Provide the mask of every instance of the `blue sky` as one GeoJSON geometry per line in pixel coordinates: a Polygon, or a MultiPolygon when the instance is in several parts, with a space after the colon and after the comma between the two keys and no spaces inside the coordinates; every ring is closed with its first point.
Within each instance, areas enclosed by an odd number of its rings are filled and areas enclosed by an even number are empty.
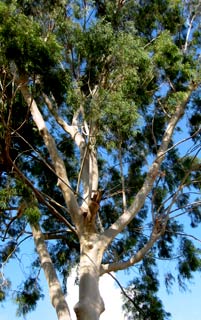
{"type": "MultiPolygon", "coordinates": [[[[163,302],[166,310],[172,314],[172,320],[201,320],[201,305],[200,301],[201,293],[201,274],[197,273],[189,286],[189,290],[185,292],[180,292],[177,285],[173,286],[171,294],[168,294],[163,283],[162,273],[173,269],[172,261],[164,261],[160,264],[161,282],[161,287],[159,291],[159,296],[163,302]]],[[[109,320],[113,319],[118,320],[123,320],[122,315],[119,307],[121,303],[120,296],[120,291],[110,276],[107,276],[106,280],[101,281],[101,292],[106,304],[106,309],[110,308],[106,314],[102,316],[100,320],[109,320]]],[[[43,273],[41,273],[43,290],[45,295],[46,295],[44,299],[40,301],[36,310],[27,315],[27,320],[35,320],[40,319],[57,320],[56,314],[50,302],[46,282],[43,273]]],[[[0,320],[10,320],[17,319],[16,315],[16,306],[9,300],[0,308],[0,320]]],[[[71,277],[69,284],[69,291],[71,294],[68,299],[72,311],[72,309],[77,300],[78,288],[74,283],[74,277],[71,277]]],[[[20,274],[20,268],[18,263],[10,265],[5,269],[5,275],[11,275],[16,283],[19,278],[20,274]]],[[[130,275],[122,272],[118,274],[118,278],[124,286],[130,275]]],[[[32,253],[31,251],[27,253],[26,260],[32,253]]],[[[131,273],[136,271],[132,268],[131,273]]],[[[26,267],[24,271],[26,274],[26,267]]],[[[23,318],[17,318],[20,320],[23,318]]]]}
{"type": "Polygon", "coordinates": [[[190,320],[188,319],[196,320],[200,320],[201,318],[201,275],[197,273],[192,281],[192,284],[188,286],[190,290],[183,292],[179,291],[179,287],[175,285],[172,290],[172,294],[167,294],[166,290],[164,286],[162,286],[159,292],[159,294],[162,300],[167,311],[171,312],[173,320],[190,320]]]}
{"type": "MultiPolygon", "coordinates": [[[[173,287],[172,294],[167,294],[164,286],[162,286],[159,292],[160,298],[163,300],[166,310],[172,313],[172,320],[201,320],[201,305],[200,301],[201,293],[201,275],[197,273],[190,287],[191,291],[181,293],[176,285],[173,287]]],[[[40,319],[57,320],[55,312],[49,301],[46,283],[43,280],[43,288],[47,295],[45,299],[40,301],[38,307],[35,311],[31,313],[27,316],[27,320],[35,320],[40,319]]],[[[115,313],[119,303],[118,302],[118,291],[115,286],[112,289],[112,283],[107,281],[104,282],[102,289],[104,294],[110,292],[110,295],[107,294],[106,305],[110,306],[115,313]]],[[[16,307],[9,301],[3,305],[5,306],[0,308],[0,320],[11,320],[16,319],[16,307]]],[[[108,314],[103,317],[103,320],[109,320],[114,319],[114,317],[111,318],[112,314],[108,314]]],[[[118,308],[118,314],[115,315],[115,320],[122,320],[122,317],[118,308]]],[[[78,288],[72,285],[70,288],[74,290],[78,288]]]]}

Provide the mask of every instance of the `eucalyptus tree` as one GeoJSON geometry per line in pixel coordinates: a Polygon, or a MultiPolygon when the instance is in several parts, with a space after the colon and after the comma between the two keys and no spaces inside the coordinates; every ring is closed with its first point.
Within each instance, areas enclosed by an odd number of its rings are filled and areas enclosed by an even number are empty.
{"type": "MultiPolygon", "coordinates": [[[[19,304],[18,315],[24,315],[36,307],[37,300],[42,297],[38,274],[40,267],[44,270],[50,293],[50,298],[60,320],[71,319],[65,296],[65,282],[73,265],[79,263],[79,300],[74,309],[78,320],[96,320],[104,310],[104,303],[99,291],[99,278],[104,274],[135,267],[139,270],[138,276],[134,276],[127,291],[125,307],[130,310],[129,317],[137,319],[164,319],[169,317],[157,295],[159,285],[157,266],[157,258],[171,259],[178,255],[177,277],[170,272],[165,275],[167,287],[177,280],[180,286],[184,286],[186,280],[191,279],[193,271],[200,270],[200,251],[189,228],[198,228],[201,218],[199,194],[200,182],[200,92],[200,1],[169,0],[159,1],[123,1],[119,0],[85,1],[5,0],[0,2],[1,80],[1,154],[0,158],[1,170],[1,258],[3,267],[12,258],[17,258],[20,246],[28,238],[32,237],[38,255],[31,265],[32,273],[14,297],[19,304]],[[63,286],[59,279],[63,279],[63,286]]],[[[2,271],[0,298],[4,299],[12,288],[2,271]]]]}

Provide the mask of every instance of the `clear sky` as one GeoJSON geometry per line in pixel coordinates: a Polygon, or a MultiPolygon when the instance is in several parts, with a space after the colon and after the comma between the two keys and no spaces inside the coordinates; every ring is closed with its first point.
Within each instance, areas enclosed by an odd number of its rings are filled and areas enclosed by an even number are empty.
{"type": "Polygon", "coordinates": [[[197,273],[192,281],[192,283],[189,287],[190,290],[183,292],[179,291],[178,286],[174,286],[172,290],[172,294],[167,294],[166,290],[164,286],[162,286],[159,292],[159,294],[162,300],[167,311],[171,312],[172,316],[172,320],[201,320],[201,274],[197,273]]]}

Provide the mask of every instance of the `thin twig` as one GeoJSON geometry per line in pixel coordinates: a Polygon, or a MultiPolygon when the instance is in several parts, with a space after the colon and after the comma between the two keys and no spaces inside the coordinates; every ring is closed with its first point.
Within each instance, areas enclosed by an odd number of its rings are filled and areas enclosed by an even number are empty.
{"type": "Polygon", "coordinates": [[[127,209],[126,193],[125,192],[125,182],[123,172],[122,154],[122,150],[121,143],[120,144],[119,151],[119,155],[120,171],[121,178],[122,190],[122,201],[123,211],[124,213],[127,209]]]}
{"type": "Polygon", "coordinates": [[[116,277],[113,276],[111,272],[107,273],[113,278],[121,290],[124,296],[132,303],[139,313],[143,315],[144,316],[146,316],[144,312],[135,302],[127,293],[121,284],[116,277]]]}
{"type": "Polygon", "coordinates": [[[24,181],[27,186],[31,188],[31,189],[34,193],[37,199],[47,207],[48,207],[54,216],[55,216],[66,225],[68,226],[68,228],[76,234],[77,234],[75,229],[74,228],[65,218],[65,217],[60,214],[52,205],[47,202],[39,190],[35,188],[31,181],[26,177],[24,175],[21,171],[12,160],[8,154],[8,157],[13,166],[13,167],[15,171],[18,175],[24,181]]]}
{"type": "Polygon", "coordinates": [[[170,233],[174,233],[174,234],[182,236],[189,237],[201,243],[201,239],[198,238],[190,234],[188,234],[180,232],[173,232],[169,230],[166,230],[166,232],[170,233]]]}

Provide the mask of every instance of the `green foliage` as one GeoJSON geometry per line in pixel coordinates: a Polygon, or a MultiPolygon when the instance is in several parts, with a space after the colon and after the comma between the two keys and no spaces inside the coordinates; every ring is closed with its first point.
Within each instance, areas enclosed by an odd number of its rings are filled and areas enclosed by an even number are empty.
{"type": "Polygon", "coordinates": [[[116,140],[123,139],[125,134],[132,131],[137,121],[138,116],[137,112],[137,108],[145,99],[148,104],[150,97],[147,92],[147,86],[150,90],[153,77],[153,71],[151,62],[149,57],[140,38],[122,31],[116,34],[113,29],[111,23],[105,23],[105,21],[101,21],[90,28],[86,33],[84,47],[86,51],[86,60],[87,62],[85,76],[81,77],[81,89],[84,95],[87,95],[86,104],[86,114],[89,119],[96,120],[100,127],[99,135],[101,134],[104,138],[107,137],[108,143],[105,147],[110,149],[116,146],[116,140]],[[141,96],[138,95],[139,90],[141,90],[141,96]],[[92,90],[96,93],[91,94],[92,90]]]}
{"type": "Polygon", "coordinates": [[[0,302],[2,302],[5,298],[5,292],[0,289],[0,302]]]}
{"type": "Polygon", "coordinates": [[[173,113],[174,113],[175,109],[181,101],[185,101],[188,96],[189,95],[185,92],[178,91],[178,92],[171,94],[169,98],[167,100],[167,108],[168,112],[173,113]]]}
{"type": "Polygon", "coordinates": [[[181,66],[181,61],[183,57],[182,53],[174,42],[169,32],[165,31],[159,35],[154,44],[155,52],[155,60],[157,64],[159,67],[168,71],[169,71],[171,67],[173,69],[170,71],[177,73],[181,66]]]}
{"type": "Polygon", "coordinates": [[[18,67],[22,72],[41,73],[43,74],[45,72],[52,66],[54,66],[60,56],[60,51],[61,47],[57,43],[54,35],[49,35],[45,42],[42,36],[42,31],[39,25],[32,19],[30,19],[23,14],[17,11],[17,9],[13,5],[7,6],[1,2],[0,11],[0,18],[1,22],[0,29],[0,40],[2,44],[1,48],[1,52],[5,57],[6,61],[14,61],[18,67]]]}
{"type": "Polygon", "coordinates": [[[0,261],[5,262],[7,262],[10,258],[14,258],[14,253],[17,252],[17,245],[15,241],[9,241],[9,243],[8,241],[0,251],[0,261]]]}
{"type": "MultiPolygon", "coordinates": [[[[190,38],[187,38],[190,17],[197,3],[178,0],[118,1],[114,0],[86,1],[9,0],[0,2],[0,101],[0,163],[1,175],[0,198],[1,246],[0,257],[4,264],[11,257],[18,256],[19,244],[23,243],[30,231],[29,224],[39,223],[44,233],[55,235],[54,241],[48,247],[54,264],[62,279],[64,288],[71,269],[79,260],[79,245],[77,237],[71,232],[66,233],[66,226],[53,215],[43,202],[38,202],[22,176],[17,177],[13,165],[6,162],[5,151],[5,138],[10,141],[7,148],[12,161],[48,203],[55,207],[66,220],[72,224],[62,195],[57,184],[58,178],[54,171],[50,157],[30,115],[30,106],[26,105],[15,82],[15,77],[26,74],[29,79],[29,88],[45,120],[49,130],[55,140],[58,152],[64,161],[72,188],[76,190],[80,167],[78,151],[69,138],[60,128],[45,104],[44,93],[50,98],[55,112],[70,125],[76,111],[79,131],[88,143],[89,138],[84,127],[85,123],[96,128],[96,148],[99,166],[99,187],[105,190],[100,206],[100,220],[97,230],[107,229],[122,213],[122,192],[126,194],[127,206],[133,203],[134,197],[142,186],[151,163],[160,147],[163,135],[170,118],[179,104],[186,104],[185,119],[178,124],[160,170],[155,178],[155,183],[142,208],[122,233],[110,246],[104,256],[105,263],[129,259],[146,244],[157,218],[170,217],[165,232],[140,264],[138,277],[134,278],[127,291],[133,301],[125,300],[125,308],[131,319],[156,319],[163,320],[169,317],[157,295],[159,284],[155,258],[171,259],[180,255],[177,266],[177,275],[170,272],[164,276],[169,289],[177,279],[180,286],[193,277],[193,272],[200,271],[200,252],[185,234],[186,230],[182,220],[189,221],[194,228],[200,227],[201,215],[199,195],[201,182],[199,157],[200,141],[200,81],[199,49],[200,45],[199,12],[193,23],[190,38]],[[175,143],[187,136],[188,130],[194,144],[187,150],[179,145],[173,147],[175,143]],[[20,218],[18,210],[23,203],[24,209],[20,218]],[[119,159],[121,154],[123,168],[121,173],[119,159]],[[124,191],[122,181],[122,172],[124,176],[124,191]],[[183,214],[187,215],[190,219],[183,218],[183,214]],[[189,96],[192,87],[194,92],[189,96]]],[[[37,301],[42,297],[40,287],[35,278],[28,278],[15,297],[19,305],[18,315],[23,316],[35,309],[37,301]]],[[[41,265],[37,259],[30,265],[38,270],[41,265]]],[[[0,300],[5,297],[4,288],[0,289],[0,300]]],[[[82,200],[82,193],[77,197],[82,200]]]]}
{"type": "Polygon", "coordinates": [[[29,312],[35,310],[37,302],[39,299],[43,298],[43,294],[41,292],[41,288],[38,283],[36,278],[30,278],[25,281],[23,288],[20,288],[20,292],[19,290],[16,294],[15,300],[18,305],[17,314],[18,317],[23,316],[24,316],[29,312]]]}
{"type": "Polygon", "coordinates": [[[5,279],[3,274],[1,272],[0,277],[0,303],[3,303],[6,299],[8,296],[9,291],[10,287],[10,281],[9,281],[5,279]]]}
{"type": "Polygon", "coordinates": [[[179,268],[179,279],[188,279],[192,278],[192,271],[194,271],[201,270],[201,258],[199,257],[200,253],[200,249],[199,251],[194,245],[193,242],[188,239],[183,239],[182,243],[181,244],[181,248],[183,255],[184,256],[180,259],[179,268]]]}
{"type": "Polygon", "coordinates": [[[27,217],[28,222],[31,224],[33,224],[33,225],[38,223],[40,218],[40,212],[38,208],[39,207],[33,206],[31,207],[26,208],[26,211],[25,209],[24,213],[27,217]]]}
{"type": "Polygon", "coordinates": [[[8,188],[1,188],[0,191],[0,209],[6,209],[10,201],[10,199],[16,195],[16,189],[14,188],[10,188],[6,187],[8,188]]]}

